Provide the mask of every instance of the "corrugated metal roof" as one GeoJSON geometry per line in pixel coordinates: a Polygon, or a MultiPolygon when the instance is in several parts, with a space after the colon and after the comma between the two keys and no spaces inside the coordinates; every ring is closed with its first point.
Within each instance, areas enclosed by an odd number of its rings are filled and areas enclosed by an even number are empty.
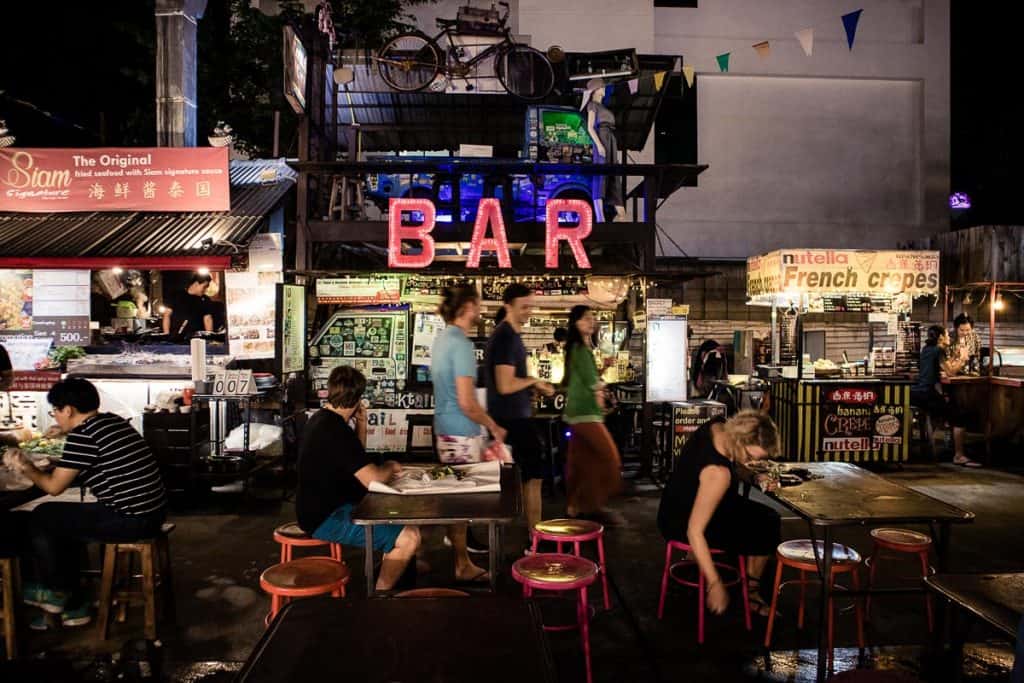
{"type": "MultiPolygon", "coordinates": [[[[230,162],[230,189],[231,209],[227,212],[143,213],[139,212],[30,214],[0,213],[0,255],[17,257],[162,256],[193,254],[205,238],[244,245],[259,228],[266,216],[295,184],[298,174],[281,159],[269,160],[238,160],[230,162]]],[[[215,245],[202,252],[208,255],[228,255],[234,250],[230,245],[215,245]]]]}

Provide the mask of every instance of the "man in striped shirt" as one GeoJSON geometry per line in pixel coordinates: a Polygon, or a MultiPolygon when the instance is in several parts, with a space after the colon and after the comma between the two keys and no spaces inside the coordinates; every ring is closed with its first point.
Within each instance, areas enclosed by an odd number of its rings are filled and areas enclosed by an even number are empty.
{"type": "Polygon", "coordinates": [[[59,431],[67,436],[62,458],[51,472],[40,471],[22,451],[9,450],[5,460],[9,466],[18,469],[37,486],[50,495],[60,495],[73,483],[90,489],[98,503],[44,503],[33,509],[30,526],[33,550],[38,560],[42,586],[25,586],[25,601],[61,618],[65,626],[84,625],[90,621],[89,607],[79,588],[79,563],[85,541],[131,542],[157,534],[165,517],[166,495],[156,460],[144,439],[125,419],[113,414],[99,412],[100,399],[96,388],[85,379],[71,378],[55,383],[47,395],[59,431]]]}

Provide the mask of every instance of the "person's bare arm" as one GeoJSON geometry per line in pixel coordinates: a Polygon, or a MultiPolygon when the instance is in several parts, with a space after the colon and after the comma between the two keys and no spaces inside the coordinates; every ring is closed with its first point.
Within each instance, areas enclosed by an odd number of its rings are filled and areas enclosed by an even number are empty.
{"type": "Polygon", "coordinates": [[[169,334],[171,325],[171,317],[173,310],[168,307],[165,307],[162,324],[164,334],[169,334]]]}
{"type": "Polygon", "coordinates": [[[707,580],[707,590],[721,581],[714,565],[709,547],[704,535],[707,526],[731,482],[731,476],[726,466],[708,465],[701,472],[697,495],[689,517],[687,529],[687,538],[700,570],[707,580]]]}
{"type": "Polygon", "coordinates": [[[393,461],[386,461],[383,465],[378,466],[371,463],[365,466],[356,472],[355,476],[367,489],[371,483],[376,481],[383,483],[389,481],[393,476],[401,471],[401,465],[393,461]]]}
{"type": "Polygon", "coordinates": [[[960,372],[969,359],[969,355],[968,350],[964,347],[959,347],[957,357],[945,359],[941,364],[941,369],[947,376],[953,376],[960,372]]]}
{"type": "Polygon", "coordinates": [[[213,318],[211,314],[207,314],[203,316],[203,323],[205,331],[209,332],[213,332],[213,318]]]}
{"type": "Polygon", "coordinates": [[[18,470],[36,486],[48,494],[55,496],[64,492],[73,482],[78,474],[78,470],[64,467],[56,467],[50,472],[43,472],[36,467],[21,450],[10,450],[5,456],[5,464],[14,469],[18,470]]]}
{"type": "Polygon", "coordinates": [[[456,378],[457,402],[461,411],[472,421],[483,426],[500,442],[504,442],[506,432],[493,420],[479,403],[476,397],[475,378],[465,376],[456,378]]]}
{"type": "Polygon", "coordinates": [[[515,376],[516,367],[509,365],[495,365],[495,377],[496,387],[499,394],[506,395],[513,394],[523,390],[531,388],[539,382],[536,378],[519,378],[515,376]]]}

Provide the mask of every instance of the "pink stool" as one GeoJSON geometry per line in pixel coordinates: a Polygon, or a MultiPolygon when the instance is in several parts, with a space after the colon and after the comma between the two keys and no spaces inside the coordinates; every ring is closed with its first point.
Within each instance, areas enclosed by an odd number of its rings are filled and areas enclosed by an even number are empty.
{"type": "Polygon", "coordinates": [[[340,545],[316,539],[305,533],[295,521],[280,526],[275,530],[273,535],[274,541],[281,545],[280,562],[284,563],[293,560],[293,547],[315,547],[330,546],[330,557],[338,562],[342,561],[342,550],[340,545]]]}
{"type": "Polygon", "coordinates": [[[610,603],[603,540],[603,526],[597,522],[575,519],[555,519],[537,523],[531,532],[532,542],[532,551],[536,554],[539,541],[553,541],[557,543],[557,552],[561,554],[563,550],[563,543],[574,543],[574,555],[581,557],[580,543],[596,541],[598,557],[598,565],[601,576],[605,611],[610,609],[610,603]]]}
{"type": "MultiPolygon", "coordinates": [[[[694,582],[685,580],[674,575],[673,570],[679,567],[692,566],[696,567],[696,562],[692,560],[684,560],[672,564],[673,551],[678,550],[687,554],[691,549],[689,545],[678,541],[669,541],[666,547],[665,562],[661,585],[661,591],[658,610],[658,618],[662,619],[665,604],[669,578],[681,585],[698,589],[698,644],[704,644],[705,600],[706,596],[705,585],[705,578],[698,568],[698,581],[694,582]]],[[[723,582],[723,586],[730,587],[738,583],[742,585],[742,590],[745,624],[747,631],[752,629],[746,570],[746,560],[745,556],[738,556],[738,567],[719,562],[714,563],[716,567],[736,573],[737,579],[723,582]]],[[[712,556],[724,554],[724,551],[711,549],[712,556]]]]}
{"type": "Polygon", "coordinates": [[[592,679],[589,636],[589,608],[586,588],[594,583],[599,572],[598,566],[590,560],[573,555],[561,554],[536,554],[517,560],[512,566],[512,577],[522,584],[524,597],[531,597],[534,590],[558,592],[577,591],[577,626],[544,626],[545,630],[566,630],[579,627],[585,660],[587,683],[591,683],[592,679]]]}

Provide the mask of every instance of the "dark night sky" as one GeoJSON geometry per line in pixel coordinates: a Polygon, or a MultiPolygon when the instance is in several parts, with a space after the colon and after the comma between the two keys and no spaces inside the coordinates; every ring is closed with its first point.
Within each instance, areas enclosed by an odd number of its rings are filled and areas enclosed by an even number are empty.
{"type": "MultiPolygon", "coordinates": [[[[100,110],[106,111],[106,139],[109,144],[153,144],[153,117],[152,51],[153,33],[152,3],[144,0],[106,0],[102,2],[9,2],[0,11],[3,25],[21,27],[0,41],[0,88],[10,95],[0,95],[0,118],[7,118],[22,146],[87,146],[100,144],[100,110]],[[11,95],[53,112],[60,124],[10,100],[11,95]],[[128,130],[141,131],[132,139],[124,139],[128,130]]],[[[1024,155],[1024,96],[1018,91],[1022,76],[1020,45],[1015,16],[1002,16],[1003,3],[988,5],[981,11],[977,2],[952,0],[951,115],[952,190],[970,193],[975,207],[956,221],[956,225],[995,223],[1024,223],[1024,203],[1016,169],[1024,155]]],[[[211,10],[227,0],[211,0],[211,10]]]]}

